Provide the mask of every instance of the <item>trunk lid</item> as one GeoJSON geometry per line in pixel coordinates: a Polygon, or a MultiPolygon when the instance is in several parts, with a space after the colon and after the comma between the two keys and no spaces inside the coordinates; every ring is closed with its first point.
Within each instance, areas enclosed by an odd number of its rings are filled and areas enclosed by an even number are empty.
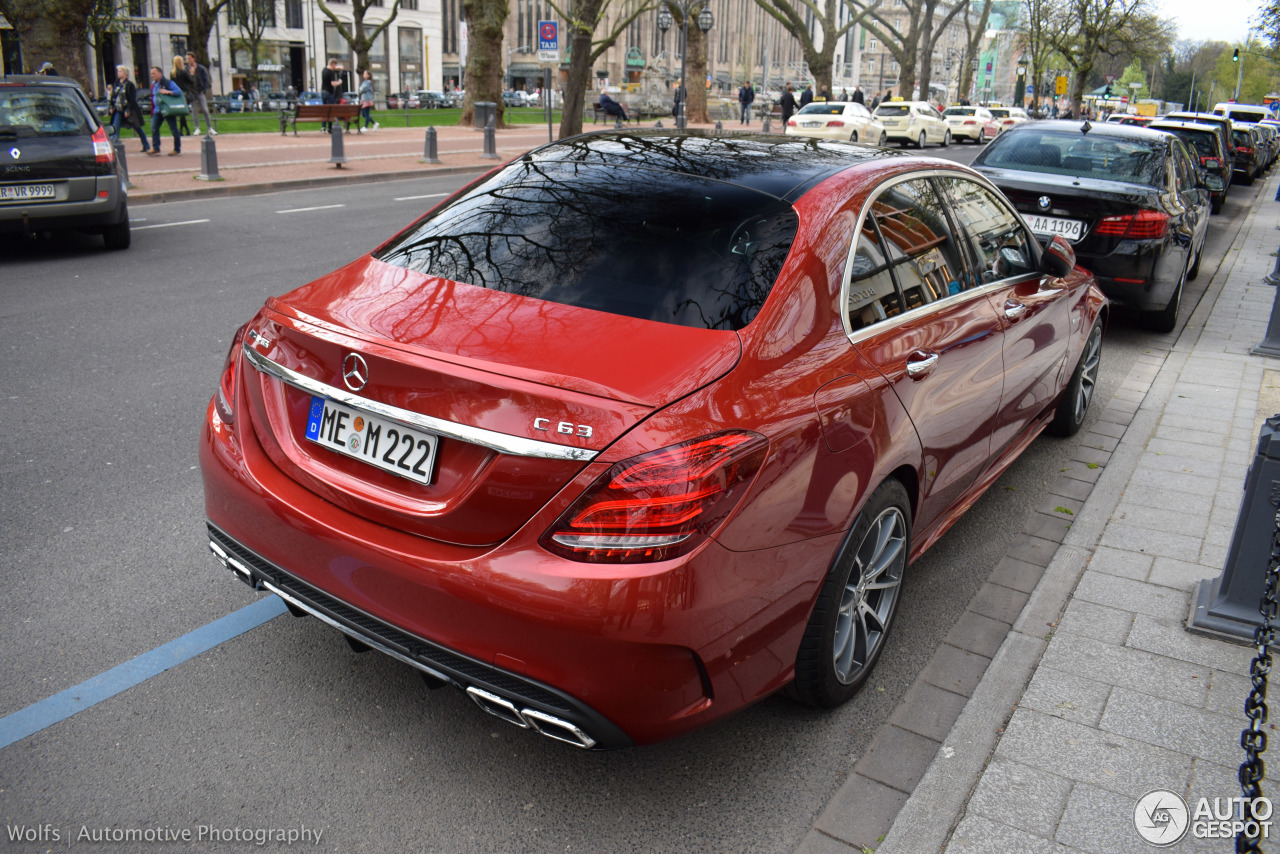
{"type": "Polygon", "coordinates": [[[445,542],[471,546],[493,545],[513,533],[582,469],[586,462],[650,413],[727,373],[739,358],[737,333],[682,327],[502,293],[408,271],[367,257],[267,304],[251,325],[244,348],[255,355],[242,366],[254,435],[274,464],[296,481],[335,504],[372,520],[445,542]],[[315,397],[338,399],[360,416],[389,407],[427,419],[417,432],[439,435],[429,484],[411,480],[319,444],[306,435],[315,397]],[[344,364],[353,353],[363,359],[364,386],[354,391],[344,380],[344,364]]]}

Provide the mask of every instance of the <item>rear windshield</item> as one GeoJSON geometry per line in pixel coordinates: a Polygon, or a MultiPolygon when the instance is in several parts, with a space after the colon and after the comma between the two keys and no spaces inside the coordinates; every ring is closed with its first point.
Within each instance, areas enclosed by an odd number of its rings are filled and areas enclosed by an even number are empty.
{"type": "Polygon", "coordinates": [[[608,165],[525,160],[513,164],[414,226],[375,256],[384,262],[430,275],[513,294],[695,328],[737,330],[751,321],[764,303],[789,251],[799,223],[792,207],[776,197],[726,183],[660,170],[608,165]]]}
{"type": "Polygon", "coordinates": [[[1254,142],[1253,137],[1248,129],[1233,129],[1233,137],[1237,146],[1253,147],[1254,142]]]}
{"type": "Polygon", "coordinates": [[[798,115],[810,114],[833,115],[842,115],[844,111],[844,103],[835,104],[829,103],[812,102],[800,110],[798,115]]]}
{"type": "Polygon", "coordinates": [[[996,118],[1006,118],[1010,116],[1010,110],[1006,108],[990,108],[991,115],[996,118]]]}
{"type": "Polygon", "coordinates": [[[891,117],[908,115],[910,111],[909,107],[905,105],[881,105],[876,109],[875,114],[879,116],[884,116],[891,117]]]}
{"type": "Polygon", "coordinates": [[[0,138],[17,138],[91,135],[95,129],[91,119],[83,105],[72,92],[50,89],[0,87],[0,138]]]}
{"type": "Polygon", "coordinates": [[[1177,136],[1189,145],[1200,157],[1217,157],[1216,135],[1211,131],[1195,131],[1186,129],[1162,128],[1157,129],[1177,136]]]}
{"type": "Polygon", "coordinates": [[[976,109],[971,107],[960,107],[956,108],[949,108],[944,112],[944,116],[972,116],[976,115],[976,109]]]}
{"type": "Polygon", "coordinates": [[[1091,134],[1085,135],[1077,131],[1060,132],[1033,131],[1003,136],[979,156],[974,165],[1025,171],[1041,172],[1148,185],[1163,184],[1164,152],[1156,140],[1102,136],[1098,129],[1091,134]]]}

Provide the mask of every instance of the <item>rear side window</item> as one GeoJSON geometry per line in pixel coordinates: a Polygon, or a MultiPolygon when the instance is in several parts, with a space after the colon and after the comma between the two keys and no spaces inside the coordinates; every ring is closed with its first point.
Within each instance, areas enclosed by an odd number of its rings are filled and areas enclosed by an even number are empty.
{"type": "Polygon", "coordinates": [[[1217,149],[1216,138],[1211,132],[1200,132],[1182,129],[1170,129],[1160,128],[1166,132],[1171,133],[1177,136],[1190,146],[1201,157],[1217,157],[1217,149]]]}
{"type": "Polygon", "coordinates": [[[938,179],[944,193],[951,199],[953,210],[967,239],[974,263],[968,279],[976,284],[984,284],[1034,272],[1037,258],[1033,244],[1034,238],[1028,233],[1019,220],[999,198],[986,188],[971,180],[947,177],[938,179]]]}
{"type": "Polygon", "coordinates": [[[19,138],[90,135],[95,130],[94,125],[84,106],[72,92],[53,89],[0,87],[0,138],[19,138]]]}
{"type": "Polygon", "coordinates": [[[959,108],[949,108],[944,112],[944,116],[972,116],[976,115],[976,109],[971,107],[963,107],[959,108]]]}
{"type": "Polygon", "coordinates": [[[885,319],[957,293],[964,287],[961,254],[940,200],[927,178],[896,183],[877,195],[867,211],[855,251],[847,311],[851,329],[856,331],[885,319]]]}
{"type": "Polygon", "coordinates": [[[751,322],[770,292],[794,240],[799,221],[791,206],[771,195],[714,180],[660,170],[629,167],[626,171],[601,164],[524,160],[518,161],[413,227],[375,256],[384,262],[429,275],[508,293],[628,316],[698,328],[736,330],[751,322]]]}

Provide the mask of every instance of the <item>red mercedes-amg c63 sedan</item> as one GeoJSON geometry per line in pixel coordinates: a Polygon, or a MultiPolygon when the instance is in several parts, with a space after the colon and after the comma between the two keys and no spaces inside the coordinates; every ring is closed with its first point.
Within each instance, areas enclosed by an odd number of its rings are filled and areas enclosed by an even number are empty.
{"type": "Polygon", "coordinates": [[[1044,428],[1067,435],[1082,426],[1097,380],[1106,300],[1061,237],[1042,249],[1010,204],[983,177],[957,164],[849,144],[781,137],[619,132],[574,137],[534,150],[466,187],[367,256],[265,304],[236,334],[200,440],[211,550],[251,585],[416,668],[431,682],[457,685],[487,712],[561,741],[597,749],[655,742],[706,724],[782,688],[806,704],[838,706],[863,684],[886,643],[907,565],[933,543],[1044,428]]]}

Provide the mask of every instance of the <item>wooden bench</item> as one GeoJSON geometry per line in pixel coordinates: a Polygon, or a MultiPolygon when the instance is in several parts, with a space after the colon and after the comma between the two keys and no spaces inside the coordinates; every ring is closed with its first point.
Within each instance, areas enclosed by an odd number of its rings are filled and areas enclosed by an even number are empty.
{"type": "Polygon", "coordinates": [[[295,136],[297,136],[296,123],[300,121],[314,121],[329,124],[338,121],[343,123],[345,132],[349,133],[351,122],[359,117],[359,106],[355,104],[343,104],[311,105],[299,104],[291,110],[281,110],[279,116],[280,128],[283,136],[286,132],[286,127],[292,127],[295,136]]]}
{"type": "MultiPolygon", "coordinates": [[[[608,115],[597,103],[592,103],[592,124],[599,124],[602,120],[607,124],[616,124],[622,117],[608,115]]],[[[638,109],[634,111],[624,106],[624,108],[627,112],[628,118],[622,122],[625,124],[631,122],[639,123],[641,121],[638,109]]]]}

